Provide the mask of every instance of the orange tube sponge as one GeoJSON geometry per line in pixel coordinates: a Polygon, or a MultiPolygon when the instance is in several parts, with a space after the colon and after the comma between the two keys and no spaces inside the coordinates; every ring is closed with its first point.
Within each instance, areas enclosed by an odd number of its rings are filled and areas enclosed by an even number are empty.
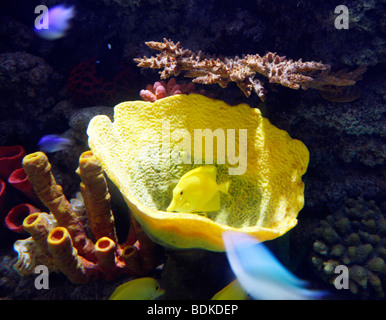
{"type": "Polygon", "coordinates": [[[39,198],[50,211],[53,214],[59,225],[65,227],[70,234],[74,242],[74,246],[78,249],[79,253],[89,260],[94,261],[96,260],[94,251],[94,247],[91,241],[86,236],[82,224],[78,219],[76,214],[72,208],[71,205],[64,195],[61,186],[57,184],[55,179],[51,172],[51,166],[46,155],[42,152],[35,152],[24,157],[23,162],[23,166],[34,189],[39,198]]]}
{"type": "Polygon", "coordinates": [[[96,255],[98,259],[98,265],[107,270],[112,270],[116,265],[116,259],[115,254],[116,250],[116,246],[115,242],[111,239],[107,237],[102,237],[96,242],[95,247],[96,251],[96,255]]]}
{"type": "Polygon", "coordinates": [[[89,221],[90,228],[96,239],[97,240],[103,237],[107,237],[118,243],[115,226],[114,217],[111,211],[110,200],[110,196],[106,180],[101,166],[97,158],[93,155],[92,151],[86,151],[80,156],[79,163],[79,167],[76,172],[78,173],[81,178],[81,191],[89,221]]]}
{"type": "Polygon", "coordinates": [[[31,214],[23,220],[23,226],[24,230],[30,234],[38,246],[44,254],[50,255],[48,248],[47,242],[47,238],[49,233],[52,229],[52,227],[48,221],[46,217],[47,213],[38,212],[31,214]]]}
{"type": "Polygon", "coordinates": [[[62,272],[74,283],[85,283],[97,279],[113,280],[123,274],[142,275],[157,265],[155,259],[149,255],[155,254],[155,244],[151,242],[143,232],[139,224],[136,229],[133,222],[130,228],[130,234],[126,242],[120,245],[117,239],[114,220],[110,207],[110,196],[105,178],[100,164],[91,151],[82,154],[77,172],[83,180],[81,184],[88,220],[83,222],[83,217],[72,207],[63,194],[61,186],[57,185],[51,171],[51,166],[45,154],[41,152],[36,152],[25,157],[23,162],[27,174],[37,194],[42,201],[50,210],[52,214],[42,213],[31,214],[24,221],[23,227],[32,237],[15,243],[14,247],[19,256],[14,268],[22,275],[32,274],[36,265],[43,264],[49,267],[50,272],[62,272]],[[86,229],[91,229],[95,236],[95,244],[85,236],[86,229]],[[141,243],[141,250],[131,245],[137,240],[137,232],[141,243]]]}
{"type": "Polygon", "coordinates": [[[67,229],[63,227],[56,227],[49,233],[47,241],[49,250],[53,257],[55,263],[59,268],[73,283],[78,284],[88,282],[88,278],[86,274],[86,271],[78,254],[72,243],[71,237],[67,229]]]}
{"type": "Polygon", "coordinates": [[[139,251],[137,247],[132,245],[129,245],[122,249],[122,257],[125,262],[126,267],[135,275],[141,275],[145,273],[143,272],[142,271],[142,262],[139,251]]]}
{"type": "Polygon", "coordinates": [[[141,226],[135,219],[132,215],[131,217],[131,222],[133,225],[138,240],[140,244],[140,253],[142,260],[142,271],[146,273],[147,272],[157,267],[158,262],[157,255],[157,244],[151,240],[147,234],[143,230],[141,226]]]}

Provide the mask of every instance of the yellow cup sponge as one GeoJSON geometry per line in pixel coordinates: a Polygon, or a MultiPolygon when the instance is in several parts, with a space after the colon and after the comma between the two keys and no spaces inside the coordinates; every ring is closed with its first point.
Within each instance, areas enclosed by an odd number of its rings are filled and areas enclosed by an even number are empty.
{"type": "Polygon", "coordinates": [[[296,225],[298,213],[304,205],[304,185],[301,178],[306,171],[309,160],[309,153],[303,142],[291,138],[286,131],[280,130],[263,117],[258,109],[254,109],[245,104],[231,106],[222,101],[195,94],[171,96],[154,102],[134,101],[120,103],[114,110],[114,122],[102,115],[93,118],[88,127],[89,145],[109,177],[119,188],[135,218],[150,237],[162,245],[174,248],[199,248],[215,251],[225,251],[221,235],[223,231],[230,230],[248,233],[262,241],[273,239],[282,235],[296,225]],[[189,213],[165,212],[173,197],[172,191],[181,177],[191,169],[213,162],[217,167],[217,182],[231,181],[228,195],[221,193],[221,210],[204,215],[189,213]]]}

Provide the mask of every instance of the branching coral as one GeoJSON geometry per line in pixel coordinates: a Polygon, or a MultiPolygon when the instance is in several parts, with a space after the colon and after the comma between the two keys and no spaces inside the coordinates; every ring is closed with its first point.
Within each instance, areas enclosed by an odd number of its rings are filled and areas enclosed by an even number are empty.
{"type": "Polygon", "coordinates": [[[328,91],[334,86],[349,86],[354,84],[365,71],[367,67],[360,67],[349,73],[345,69],[335,73],[331,71],[331,66],[320,62],[304,62],[300,59],[297,61],[287,60],[285,56],[280,56],[275,53],[269,52],[262,57],[258,54],[252,55],[248,54],[242,58],[237,57],[221,59],[204,56],[202,52],[196,53],[181,47],[179,41],[176,45],[170,40],[164,39],[164,42],[145,42],[150,48],[161,52],[154,57],[137,58],[133,60],[141,67],[164,69],[160,73],[163,80],[173,75],[177,76],[183,71],[188,71],[184,76],[194,78],[192,82],[207,84],[212,84],[216,83],[225,88],[229,82],[235,82],[248,98],[253,90],[264,102],[266,91],[262,83],[256,76],[260,74],[268,78],[270,83],[277,83],[293,89],[301,89],[315,88],[319,90],[328,91]]]}
{"type": "Polygon", "coordinates": [[[17,241],[14,246],[19,255],[18,261],[15,265],[15,269],[22,275],[32,273],[36,264],[46,264],[51,271],[62,271],[73,283],[84,283],[100,278],[113,279],[124,273],[134,275],[143,274],[156,267],[158,261],[154,258],[156,248],[155,244],[146,238],[138,224],[133,224],[132,231],[125,243],[119,244],[115,228],[114,217],[110,208],[110,196],[102,169],[98,161],[91,152],[87,151],[81,155],[77,172],[82,179],[81,190],[84,200],[89,225],[85,225],[83,217],[74,209],[64,195],[61,186],[57,185],[54,177],[51,172],[51,166],[45,154],[40,151],[26,156],[23,161],[23,165],[38,196],[51,213],[37,212],[29,215],[23,222],[24,229],[30,234],[31,238],[17,241]],[[94,242],[88,238],[90,232],[94,242]],[[138,245],[133,245],[136,241],[138,245]]]}

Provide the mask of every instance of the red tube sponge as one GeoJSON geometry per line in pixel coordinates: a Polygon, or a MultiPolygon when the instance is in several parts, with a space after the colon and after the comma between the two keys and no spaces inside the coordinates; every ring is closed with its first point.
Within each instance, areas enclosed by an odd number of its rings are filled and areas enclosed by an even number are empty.
{"type": "Polygon", "coordinates": [[[8,179],[8,183],[14,187],[15,188],[22,192],[30,199],[35,201],[38,200],[37,196],[34,190],[33,189],[32,185],[28,179],[27,175],[23,167],[22,167],[12,172],[8,179]]]}
{"type": "MultiPolygon", "coordinates": [[[[5,202],[6,188],[5,182],[1,179],[0,180],[0,214],[2,213],[4,202],[5,202]]],[[[1,216],[2,218],[2,215],[1,216]]]]}
{"type": "Polygon", "coordinates": [[[36,212],[39,212],[40,210],[32,205],[25,203],[23,203],[16,206],[10,210],[5,219],[5,224],[7,228],[17,233],[24,233],[23,224],[24,219],[29,215],[36,212]]]}
{"type": "Polygon", "coordinates": [[[22,160],[26,153],[23,147],[16,145],[14,146],[0,146],[0,178],[6,180],[14,170],[22,167],[22,160]]]}

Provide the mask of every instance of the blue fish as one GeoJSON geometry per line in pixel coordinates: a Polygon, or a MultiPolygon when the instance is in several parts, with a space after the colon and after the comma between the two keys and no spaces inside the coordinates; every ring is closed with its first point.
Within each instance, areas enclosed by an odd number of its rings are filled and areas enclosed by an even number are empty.
{"type": "Polygon", "coordinates": [[[66,31],[70,28],[70,21],[75,15],[75,11],[74,6],[68,7],[61,5],[57,5],[47,10],[42,16],[40,20],[46,22],[45,28],[43,23],[38,29],[35,24],[35,31],[38,36],[47,40],[55,40],[63,37],[66,35],[66,31]]]}
{"type": "Polygon", "coordinates": [[[38,145],[41,150],[47,153],[51,153],[63,150],[65,150],[70,146],[72,145],[73,141],[70,139],[57,135],[45,135],[39,140],[38,145]]]}
{"type": "Polygon", "coordinates": [[[326,292],[306,289],[307,282],[298,278],[286,269],[263,244],[258,242],[255,238],[246,234],[235,232],[224,232],[222,236],[226,250],[227,257],[231,267],[237,278],[241,286],[249,295],[255,299],[264,300],[299,300],[318,299],[326,295],[326,292]]]}

